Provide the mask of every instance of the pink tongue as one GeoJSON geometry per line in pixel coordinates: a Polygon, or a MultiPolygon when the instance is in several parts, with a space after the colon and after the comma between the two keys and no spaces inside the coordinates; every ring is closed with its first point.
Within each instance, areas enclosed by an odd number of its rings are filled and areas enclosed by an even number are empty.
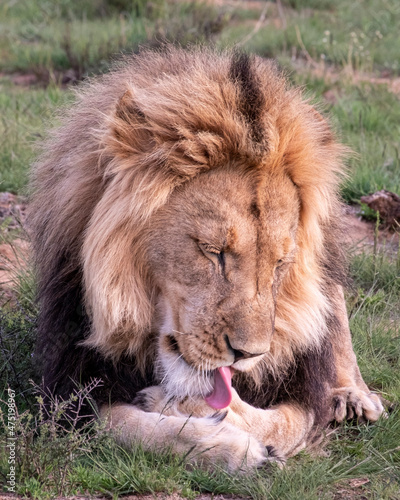
{"type": "Polygon", "coordinates": [[[205,401],[212,407],[216,409],[221,409],[226,408],[230,404],[232,399],[231,382],[231,378],[232,376],[230,367],[220,367],[215,370],[214,375],[214,388],[212,393],[206,397],[205,396],[205,401]]]}

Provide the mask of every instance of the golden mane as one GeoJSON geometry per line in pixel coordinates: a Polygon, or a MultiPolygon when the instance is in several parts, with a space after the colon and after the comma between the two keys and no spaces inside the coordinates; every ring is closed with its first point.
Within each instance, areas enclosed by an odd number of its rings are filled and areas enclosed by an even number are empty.
{"type": "Polygon", "coordinates": [[[270,356],[276,361],[282,358],[292,360],[293,352],[318,344],[324,332],[330,305],[322,290],[322,259],[325,241],[324,229],[336,215],[338,204],[338,183],[343,172],[342,159],[347,150],[335,141],[326,122],[297,89],[291,89],[273,62],[256,57],[249,59],[227,52],[218,55],[206,49],[186,51],[170,48],[159,53],[144,51],[123,61],[113,72],[86,86],[77,94],[77,103],[67,116],[67,124],[52,135],[45,145],[45,154],[36,166],[33,185],[35,194],[31,210],[39,275],[46,275],[49,262],[59,257],[60,250],[74,256],[63,273],[73,272],[74,265],[84,270],[78,278],[84,281],[84,302],[90,318],[91,329],[85,343],[116,359],[124,352],[137,353],[143,350],[152,325],[154,292],[144,253],[153,215],[166,204],[173,190],[203,172],[229,165],[236,168],[289,176],[298,189],[301,202],[301,215],[297,241],[299,248],[297,259],[284,283],[277,302],[276,333],[270,356]],[[242,73],[232,73],[232,58],[236,58],[238,66],[251,59],[252,82],[240,81],[242,73]],[[253,111],[246,109],[246,100],[251,102],[253,111]],[[62,235],[56,228],[66,228],[62,235]]]}

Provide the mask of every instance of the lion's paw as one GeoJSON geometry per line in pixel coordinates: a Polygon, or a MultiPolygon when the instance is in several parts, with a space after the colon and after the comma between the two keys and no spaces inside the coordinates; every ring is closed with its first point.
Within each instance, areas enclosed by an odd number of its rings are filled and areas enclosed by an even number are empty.
{"type": "MultiPolygon", "coordinates": [[[[265,446],[249,434],[229,424],[223,424],[215,434],[203,439],[195,448],[194,453],[198,452],[198,460],[202,460],[202,454],[201,449],[204,448],[206,456],[209,450],[212,450],[213,462],[225,463],[229,471],[242,471],[242,472],[256,468],[262,468],[269,464],[274,463],[281,467],[285,462],[285,458],[271,446],[265,446]]],[[[208,456],[203,457],[207,460],[208,456]]]]}
{"type": "Polygon", "coordinates": [[[152,386],[138,392],[132,404],[147,412],[154,412],[169,416],[184,416],[207,417],[212,417],[223,421],[228,411],[217,411],[209,406],[202,398],[195,399],[189,398],[179,399],[175,397],[168,397],[164,391],[162,386],[152,386]]]}
{"type": "Polygon", "coordinates": [[[168,398],[165,393],[161,386],[152,386],[138,392],[134,400],[133,399],[133,404],[138,407],[142,410],[148,412],[165,413],[163,414],[173,415],[174,413],[173,408],[177,406],[174,398],[168,398]]]}
{"type": "Polygon", "coordinates": [[[220,463],[225,465],[229,471],[246,471],[251,469],[263,467],[270,463],[277,463],[280,467],[284,462],[283,455],[271,446],[265,446],[249,433],[225,421],[227,411],[217,412],[206,404],[202,405],[201,402],[191,402],[187,404],[174,398],[168,398],[161,386],[152,386],[139,392],[133,402],[135,406],[146,412],[161,413],[167,417],[162,423],[171,428],[179,421],[168,419],[180,416],[179,420],[185,419],[182,428],[178,433],[180,439],[175,443],[177,452],[184,452],[188,445],[192,451],[186,456],[190,462],[220,463]],[[192,411],[197,405],[199,409],[199,415],[192,411]],[[205,411],[203,405],[207,411],[207,415],[204,415],[205,411]]]}
{"type": "Polygon", "coordinates": [[[378,420],[382,415],[386,415],[385,411],[379,396],[371,392],[368,393],[356,387],[344,387],[339,389],[334,390],[333,397],[333,419],[339,422],[341,422],[346,419],[361,418],[374,422],[378,420]]]}

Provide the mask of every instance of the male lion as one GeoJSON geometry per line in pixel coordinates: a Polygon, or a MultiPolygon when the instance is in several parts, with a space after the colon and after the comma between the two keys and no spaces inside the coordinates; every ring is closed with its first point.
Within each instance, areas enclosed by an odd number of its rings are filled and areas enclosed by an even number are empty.
{"type": "Polygon", "coordinates": [[[127,446],[139,442],[149,449],[170,446],[176,452],[190,452],[191,460],[223,461],[229,470],[259,465],[277,456],[284,459],[304,448],[328,422],[358,416],[375,422],[384,411],[379,397],[369,391],[360,374],[352,347],[342,288],[345,274],[340,242],[338,185],[346,149],[336,142],[327,123],[297,89],[292,89],[271,61],[233,52],[219,54],[205,49],[184,50],[167,48],[160,52],[145,51],[124,61],[111,73],[82,86],[60,129],[53,131],[34,170],[31,224],[39,283],[40,318],[37,353],[48,390],[63,397],[95,377],[104,383],[93,396],[117,437],[127,446]]]}

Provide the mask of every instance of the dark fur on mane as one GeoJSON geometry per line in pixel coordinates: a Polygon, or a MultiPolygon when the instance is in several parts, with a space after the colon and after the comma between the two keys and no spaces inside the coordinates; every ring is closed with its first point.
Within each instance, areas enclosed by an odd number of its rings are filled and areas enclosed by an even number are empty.
{"type": "Polygon", "coordinates": [[[257,76],[254,70],[254,66],[255,62],[253,57],[245,53],[235,52],[232,57],[229,76],[234,83],[238,85],[240,92],[240,98],[239,106],[240,111],[250,126],[252,138],[255,142],[259,143],[263,142],[265,136],[265,132],[262,125],[261,115],[265,106],[265,99],[261,91],[257,76]]]}

